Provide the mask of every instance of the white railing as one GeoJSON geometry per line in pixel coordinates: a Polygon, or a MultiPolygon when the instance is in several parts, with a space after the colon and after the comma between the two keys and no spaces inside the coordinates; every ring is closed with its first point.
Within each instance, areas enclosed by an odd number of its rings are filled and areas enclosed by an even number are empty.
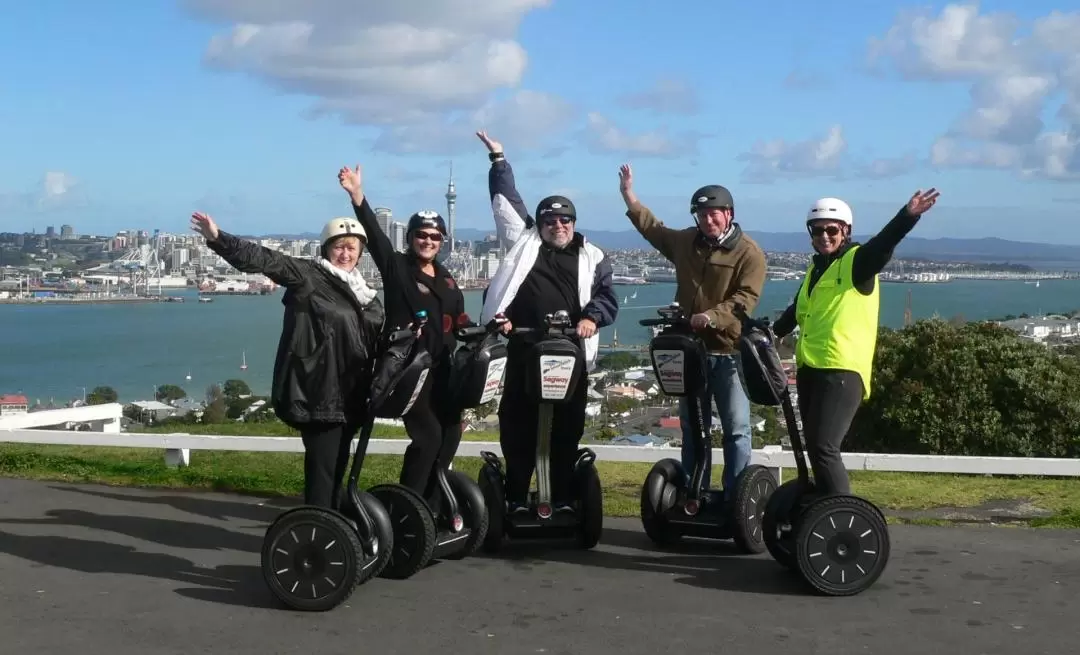
{"type": "MultiPolygon", "coordinates": [[[[303,452],[302,440],[297,437],[196,435],[181,433],[113,433],[46,430],[4,429],[0,426],[0,442],[63,445],[148,448],[163,450],[168,466],[185,466],[190,463],[190,451],[303,452]]],[[[848,470],[1028,476],[1080,477],[1080,459],[957,456],[860,453],[843,453],[842,458],[848,470]]],[[[599,445],[589,445],[596,453],[599,461],[645,462],[650,463],[669,457],[680,458],[677,448],[599,445]]],[[[779,481],[783,469],[795,467],[795,454],[776,445],[752,451],[752,462],[770,468],[779,481]]],[[[402,455],[409,443],[408,439],[371,439],[368,453],[402,455]]],[[[458,451],[458,457],[478,457],[483,450],[502,455],[498,442],[462,441],[458,451]]],[[[713,448],[713,463],[723,463],[723,450],[713,448]]]]}

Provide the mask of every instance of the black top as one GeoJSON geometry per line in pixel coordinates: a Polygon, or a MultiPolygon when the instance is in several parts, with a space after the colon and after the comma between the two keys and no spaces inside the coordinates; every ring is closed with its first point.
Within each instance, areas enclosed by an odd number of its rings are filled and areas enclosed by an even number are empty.
{"type": "Polygon", "coordinates": [[[544,243],[539,248],[535,264],[523,281],[514,299],[507,308],[506,316],[517,327],[544,328],[545,315],[564,310],[568,312],[573,325],[583,318],[580,303],[578,285],[578,257],[583,242],[581,234],[575,234],[567,248],[559,249],[544,243]]]}

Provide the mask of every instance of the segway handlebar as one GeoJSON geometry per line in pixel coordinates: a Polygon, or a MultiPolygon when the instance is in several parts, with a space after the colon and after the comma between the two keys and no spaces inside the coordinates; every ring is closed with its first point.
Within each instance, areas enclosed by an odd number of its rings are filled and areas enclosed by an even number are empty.
{"type": "Polygon", "coordinates": [[[643,326],[689,326],[689,318],[682,309],[678,302],[673,302],[669,306],[656,310],[661,318],[643,319],[639,320],[639,324],[643,326]]]}
{"type": "Polygon", "coordinates": [[[460,328],[455,331],[456,337],[461,340],[468,340],[480,337],[485,337],[500,330],[501,326],[505,324],[509,320],[502,314],[498,314],[487,325],[476,325],[460,328]]]}
{"type": "Polygon", "coordinates": [[[544,333],[552,335],[577,336],[577,328],[571,324],[569,313],[564,310],[560,310],[552,314],[546,314],[545,319],[546,327],[542,328],[516,327],[511,330],[508,336],[535,333],[544,333]]]}
{"type": "Polygon", "coordinates": [[[419,333],[422,328],[427,324],[427,313],[424,309],[414,313],[414,321],[407,327],[393,331],[387,336],[389,343],[397,342],[419,333]]]}

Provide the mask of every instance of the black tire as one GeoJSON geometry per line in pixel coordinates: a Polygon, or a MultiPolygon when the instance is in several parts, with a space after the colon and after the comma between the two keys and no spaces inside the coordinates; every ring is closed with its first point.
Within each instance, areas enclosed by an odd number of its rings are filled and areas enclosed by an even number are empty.
{"type": "Polygon", "coordinates": [[[393,526],[388,511],[376,497],[367,492],[361,491],[359,495],[361,501],[375,526],[376,546],[375,558],[365,563],[361,572],[361,583],[381,574],[389,561],[394,549],[394,539],[393,526]]]}
{"type": "Polygon", "coordinates": [[[649,538],[657,545],[663,547],[675,543],[681,536],[679,530],[665,519],[663,514],[675,505],[679,491],[684,485],[685,476],[680,461],[669,458],[657,462],[650,471],[642,487],[640,506],[640,514],[644,530],[649,538]]]}
{"type": "Polygon", "coordinates": [[[765,546],[776,562],[789,569],[797,571],[794,540],[796,520],[801,507],[800,500],[804,493],[804,487],[798,479],[793,479],[782,484],[773,492],[766,507],[762,523],[762,530],[765,546]]]}
{"type": "Polygon", "coordinates": [[[804,509],[799,519],[795,539],[797,568],[808,584],[821,594],[831,596],[849,596],[861,593],[873,585],[885,569],[890,553],[890,538],[885,518],[877,507],[865,500],[852,496],[827,496],[814,501],[804,509]]]}
{"type": "Polygon", "coordinates": [[[579,545],[585,549],[591,549],[595,547],[601,538],[603,529],[603,495],[601,482],[596,468],[593,463],[588,463],[578,469],[575,479],[577,488],[575,494],[579,502],[579,509],[581,520],[578,535],[579,545]]]}
{"type": "Polygon", "coordinates": [[[396,484],[386,484],[373,487],[368,491],[387,509],[393,529],[393,548],[386,565],[380,573],[380,577],[394,579],[407,579],[423,569],[431,561],[436,541],[436,527],[430,511],[421,496],[409,488],[396,484]]]}
{"type": "Polygon", "coordinates": [[[490,465],[485,463],[480,470],[477,482],[480,490],[484,497],[488,518],[487,530],[483,544],[483,548],[486,553],[494,554],[500,551],[505,539],[505,517],[506,513],[505,490],[500,476],[490,465]]]}
{"type": "Polygon", "coordinates": [[[489,517],[484,494],[478,484],[459,471],[448,471],[448,481],[455,495],[463,516],[464,524],[471,531],[462,549],[447,555],[446,559],[461,559],[475,555],[485,540],[489,525],[489,517]]]}
{"type": "Polygon", "coordinates": [[[273,594],[290,609],[305,611],[325,611],[335,608],[346,600],[362,582],[361,569],[365,559],[358,535],[343,517],[335,512],[316,507],[299,507],[283,513],[269,527],[265,535],[261,556],[261,566],[264,579],[273,594]]]}
{"type": "Polygon", "coordinates": [[[741,552],[748,554],[757,554],[766,551],[762,529],[763,519],[768,501],[777,488],[775,476],[766,467],[759,465],[750,465],[740,475],[737,481],[734,502],[729,509],[730,513],[733,539],[741,552]]]}

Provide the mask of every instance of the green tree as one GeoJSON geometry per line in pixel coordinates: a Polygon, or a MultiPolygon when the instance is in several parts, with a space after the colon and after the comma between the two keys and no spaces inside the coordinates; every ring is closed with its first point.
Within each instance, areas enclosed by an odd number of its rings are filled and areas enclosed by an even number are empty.
{"type": "Polygon", "coordinates": [[[241,396],[248,396],[252,394],[250,387],[244,380],[238,379],[229,379],[224,383],[223,392],[226,398],[231,399],[235,399],[241,396]]]}
{"type": "Polygon", "coordinates": [[[215,424],[225,422],[227,409],[226,399],[221,387],[215,384],[210,386],[207,390],[205,407],[203,412],[202,421],[205,424],[215,424]]]}
{"type": "Polygon", "coordinates": [[[86,401],[88,405],[98,405],[117,402],[118,398],[117,392],[111,386],[98,386],[93,388],[89,394],[87,394],[86,401]]]}
{"type": "Polygon", "coordinates": [[[882,329],[875,361],[872,397],[858,412],[844,449],[867,452],[926,453],[990,456],[1075,457],[1080,454],[1080,362],[1040,345],[1019,338],[1013,331],[992,323],[969,323],[957,326],[941,320],[922,320],[900,331],[882,329]]]}
{"type": "Polygon", "coordinates": [[[643,364],[643,358],[630,352],[620,351],[606,354],[597,359],[597,367],[610,371],[617,371],[629,369],[643,364]]]}
{"type": "Polygon", "coordinates": [[[166,384],[157,386],[156,399],[159,401],[166,403],[185,398],[187,395],[186,391],[178,385],[170,384],[166,384]]]}

